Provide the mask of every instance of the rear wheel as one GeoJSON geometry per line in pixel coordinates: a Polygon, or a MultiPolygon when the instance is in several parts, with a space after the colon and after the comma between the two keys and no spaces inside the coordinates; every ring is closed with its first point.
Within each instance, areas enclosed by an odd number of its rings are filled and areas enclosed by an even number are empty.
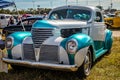
{"type": "Polygon", "coordinates": [[[91,52],[89,48],[88,51],[86,55],[83,63],[81,67],[78,69],[77,74],[79,77],[85,77],[89,75],[90,73],[90,72],[92,65],[92,61],[91,52]]]}

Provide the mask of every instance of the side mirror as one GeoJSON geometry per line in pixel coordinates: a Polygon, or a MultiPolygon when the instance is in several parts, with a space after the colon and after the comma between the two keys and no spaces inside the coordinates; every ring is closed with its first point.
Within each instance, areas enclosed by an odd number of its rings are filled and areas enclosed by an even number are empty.
{"type": "Polygon", "coordinates": [[[5,49],[5,42],[2,40],[0,40],[0,48],[1,50],[5,49]]]}

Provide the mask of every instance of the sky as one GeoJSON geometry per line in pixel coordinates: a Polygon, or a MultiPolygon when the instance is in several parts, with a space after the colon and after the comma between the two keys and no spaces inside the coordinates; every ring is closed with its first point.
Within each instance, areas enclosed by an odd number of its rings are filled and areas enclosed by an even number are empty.
{"type": "Polygon", "coordinates": [[[108,7],[110,7],[112,1],[113,5],[112,8],[120,10],[120,0],[5,0],[8,1],[14,1],[18,9],[23,9],[34,8],[35,9],[39,7],[42,8],[54,8],[60,6],[67,5],[65,4],[70,5],[82,5],[87,6],[85,5],[94,6],[102,5],[104,9],[108,9],[108,7]]]}

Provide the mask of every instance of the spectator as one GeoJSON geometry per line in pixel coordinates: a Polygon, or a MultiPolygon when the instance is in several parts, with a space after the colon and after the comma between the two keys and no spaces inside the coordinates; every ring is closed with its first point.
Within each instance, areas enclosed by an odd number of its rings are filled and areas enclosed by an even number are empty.
{"type": "Polygon", "coordinates": [[[16,22],[19,22],[21,18],[20,16],[17,16],[16,22]]]}
{"type": "Polygon", "coordinates": [[[6,26],[13,25],[15,23],[14,18],[15,17],[11,16],[8,22],[8,25],[6,26]]]}
{"type": "Polygon", "coordinates": [[[43,15],[43,19],[45,19],[47,17],[47,13],[44,13],[43,15]]]}
{"type": "MultiPolygon", "coordinates": [[[[5,72],[8,73],[8,65],[2,61],[2,58],[7,56],[5,52],[6,50],[4,48],[3,49],[2,48],[0,49],[0,72],[5,72]],[[3,50],[4,49],[4,50],[3,50]]],[[[0,40],[0,44],[4,44],[4,42],[2,40],[0,40]]]]}
{"type": "Polygon", "coordinates": [[[0,23],[0,29],[1,27],[1,21],[0,23]]]}

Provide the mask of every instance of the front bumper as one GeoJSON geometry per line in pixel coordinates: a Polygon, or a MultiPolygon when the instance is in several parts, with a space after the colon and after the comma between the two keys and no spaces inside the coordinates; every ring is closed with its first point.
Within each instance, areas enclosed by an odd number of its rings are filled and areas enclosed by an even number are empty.
{"type": "Polygon", "coordinates": [[[32,62],[24,60],[16,60],[5,58],[1,59],[6,63],[17,65],[25,66],[32,67],[40,68],[47,69],[57,70],[66,71],[77,71],[78,69],[79,68],[75,65],[70,65],[60,64],[56,64],[41,62],[32,62]]]}

